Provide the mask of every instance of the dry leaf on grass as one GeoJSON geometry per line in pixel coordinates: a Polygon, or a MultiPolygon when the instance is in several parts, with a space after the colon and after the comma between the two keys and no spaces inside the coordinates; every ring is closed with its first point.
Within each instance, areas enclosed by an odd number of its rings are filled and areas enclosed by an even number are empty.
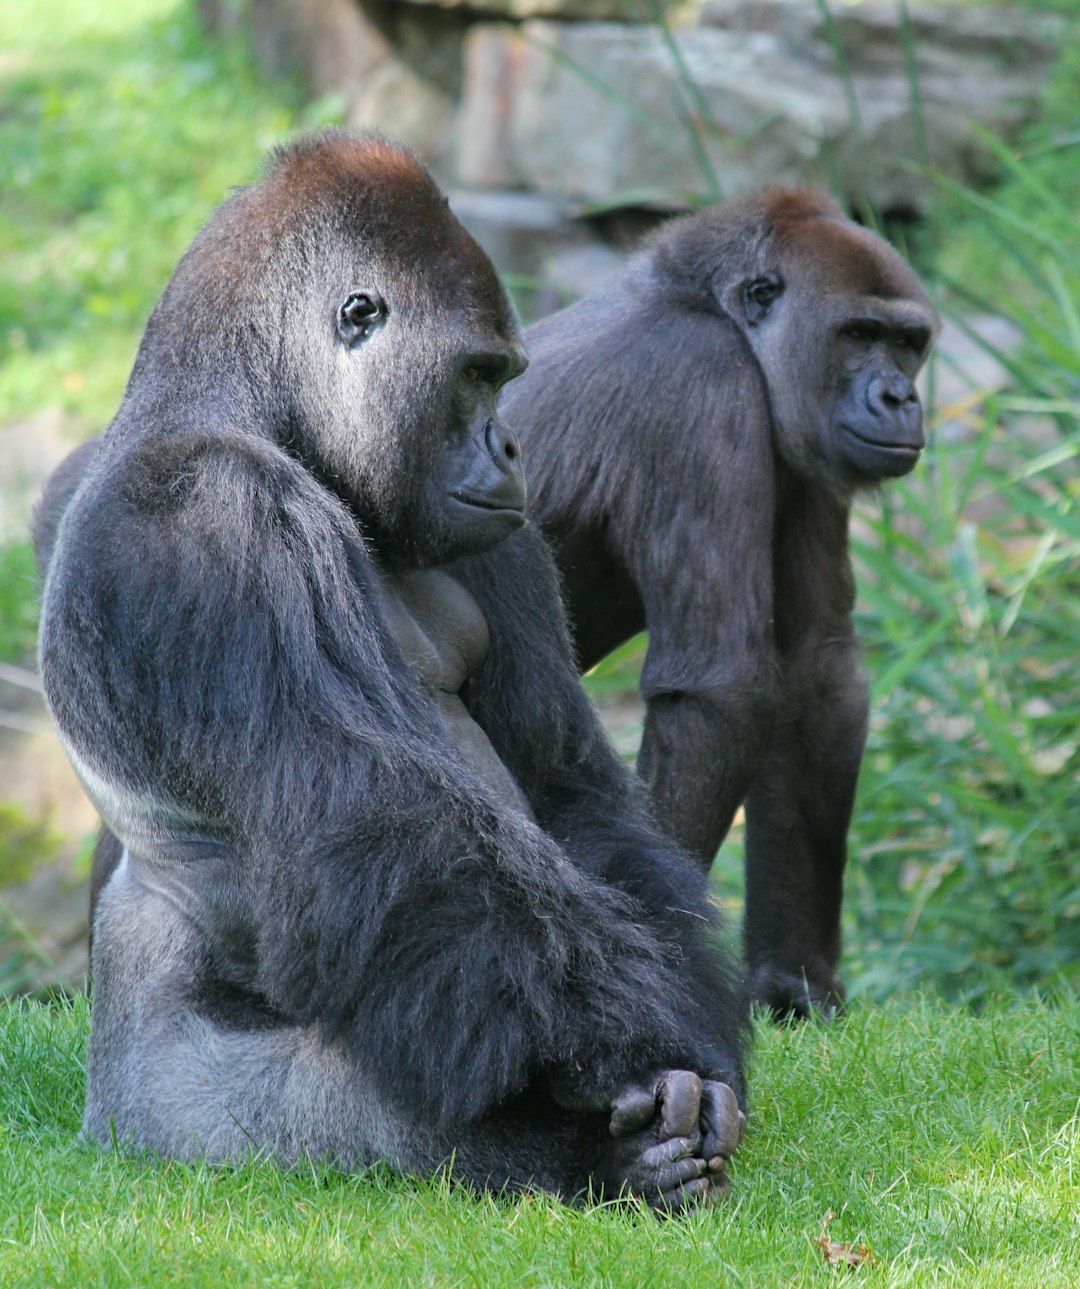
{"type": "Polygon", "coordinates": [[[828,1235],[828,1226],[836,1215],[831,1209],[824,1217],[820,1234],[812,1241],[820,1248],[827,1263],[831,1265],[857,1266],[864,1265],[877,1265],[879,1260],[869,1247],[862,1243],[855,1245],[843,1243],[830,1239],[828,1235]]]}

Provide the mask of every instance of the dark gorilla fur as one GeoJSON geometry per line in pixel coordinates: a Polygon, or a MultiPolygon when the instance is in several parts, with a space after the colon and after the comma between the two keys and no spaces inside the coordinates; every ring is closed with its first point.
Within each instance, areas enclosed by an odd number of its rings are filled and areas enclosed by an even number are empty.
{"type": "Polygon", "coordinates": [[[481,1187],[538,1185],[564,1195],[626,1187],[665,1208],[703,1202],[726,1187],[725,1164],[742,1132],[744,1006],[714,942],[714,920],[698,868],[653,829],[579,686],[551,561],[540,535],[526,524],[515,441],[495,412],[496,389],[524,366],[514,321],[494,271],[412,155],[378,138],[323,132],[277,154],[262,181],[230,198],[195,240],[150,319],[120,411],[98,443],[79,450],[48,485],[35,533],[46,574],[39,658],[49,705],[70,757],[108,827],[95,859],[87,1134],[174,1156],[233,1160],[260,1149],[287,1163],[307,1156],[426,1172],[453,1158],[457,1175],[481,1187]]]}
{"type": "Polygon", "coordinates": [[[664,227],[607,289],[527,330],[530,370],[508,390],[501,408],[518,430],[530,482],[530,511],[554,542],[581,664],[587,668],[646,626],[650,642],[640,682],[648,714],[638,765],[659,824],[708,868],[739,804],[745,802],[747,884],[745,934],[753,997],[780,1012],[832,1009],[843,997],[837,971],[846,838],[866,731],[867,699],[852,622],[854,589],[846,536],[852,493],[913,469],[924,441],[915,379],[932,341],[936,319],[914,273],[885,240],[847,220],[833,202],[809,191],[776,190],[719,206],[664,227]]]}

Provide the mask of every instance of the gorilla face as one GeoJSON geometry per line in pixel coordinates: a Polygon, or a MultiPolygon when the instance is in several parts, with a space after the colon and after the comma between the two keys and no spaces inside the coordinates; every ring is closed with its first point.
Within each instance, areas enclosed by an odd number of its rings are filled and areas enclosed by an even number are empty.
{"type": "Polygon", "coordinates": [[[811,246],[793,240],[781,248],[769,270],[741,283],[734,310],[765,373],[779,454],[798,472],[823,481],[841,495],[912,471],[925,444],[920,401],[914,384],[932,343],[937,318],[912,270],[882,239],[843,220],[817,223],[811,246]]]}
{"type": "Polygon", "coordinates": [[[468,303],[439,310],[399,295],[391,278],[378,289],[351,290],[337,307],[335,321],[335,418],[324,421],[336,431],[321,440],[326,464],[341,463],[327,479],[353,507],[384,561],[397,569],[435,565],[492,548],[524,523],[525,485],[516,439],[495,410],[499,388],[526,368],[524,354],[514,331],[470,326],[468,303]],[[411,368],[411,386],[423,388],[408,401],[400,396],[402,367],[411,368]]]}
{"type": "Polygon", "coordinates": [[[328,253],[312,258],[331,277],[305,282],[292,331],[301,363],[290,384],[303,393],[291,416],[291,430],[312,469],[351,507],[382,565],[396,571],[433,566],[488,550],[524,524],[525,486],[516,439],[495,410],[500,387],[525,369],[526,361],[510,306],[488,259],[453,216],[427,175],[418,171],[409,178],[408,205],[413,227],[426,229],[421,238],[362,209],[352,227],[334,228],[328,253]]]}
{"type": "Polygon", "coordinates": [[[839,383],[840,395],[834,406],[828,436],[835,453],[856,481],[872,482],[906,474],[914,468],[924,444],[922,409],[914,383],[929,345],[930,329],[922,323],[884,317],[855,315],[836,327],[831,346],[844,375],[839,383]]]}

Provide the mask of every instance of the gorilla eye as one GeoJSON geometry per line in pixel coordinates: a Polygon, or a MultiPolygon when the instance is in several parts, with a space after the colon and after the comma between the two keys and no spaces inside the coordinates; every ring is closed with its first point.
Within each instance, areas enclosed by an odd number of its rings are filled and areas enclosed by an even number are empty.
{"type": "Polygon", "coordinates": [[[338,311],[337,329],[340,337],[347,345],[352,346],[367,338],[372,328],[385,318],[387,310],[382,298],[375,293],[351,293],[338,311]]]}
{"type": "Polygon", "coordinates": [[[921,353],[930,343],[930,333],[928,329],[918,328],[902,331],[899,342],[902,346],[915,353],[921,353]]]}
{"type": "Polygon", "coordinates": [[[489,361],[473,361],[462,369],[462,378],[469,383],[490,385],[498,387],[503,384],[511,373],[511,364],[507,361],[493,358],[489,361]]]}
{"type": "Polygon", "coordinates": [[[883,338],[884,330],[880,324],[872,321],[859,321],[847,324],[841,328],[841,333],[845,338],[860,344],[875,344],[883,338]]]}
{"type": "Polygon", "coordinates": [[[747,319],[754,326],[768,315],[774,302],[784,291],[784,283],[777,275],[769,274],[755,279],[746,284],[743,289],[743,303],[747,319]]]}

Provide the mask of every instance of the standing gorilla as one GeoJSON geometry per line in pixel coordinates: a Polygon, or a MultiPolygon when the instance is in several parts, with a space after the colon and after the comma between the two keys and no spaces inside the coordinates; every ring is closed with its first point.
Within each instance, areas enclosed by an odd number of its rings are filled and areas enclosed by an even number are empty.
{"type": "Polygon", "coordinates": [[[858,666],[847,528],[852,493],[913,469],[925,441],[915,382],[935,330],[935,314],[911,269],[882,239],[848,221],[829,199],[808,192],[775,190],[668,225],[604,292],[538,324],[526,333],[532,367],[501,404],[519,432],[532,490],[529,509],[553,539],[583,668],[646,626],[650,641],[640,683],[648,711],[638,765],[658,822],[708,868],[739,804],[745,800],[747,885],[745,934],[753,997],[782,1012],[832,1008],[843,996],[836,970],[846,837],[866,731],[867,693],[858,666]]]}
{"type": "Polygon", "coordinates": [[[99,444],[62,469],[46,498],[38,532],[48,563],[39,654],[48,701],[70,758],[111,832],[97,858],[86,1132],[170,1155],[232,1161],[262,1148],[285,1163],[308,1156],[427,1172],[453,1157],[457,1174],[482,1187],[538,1185],[569,1197],[592,1185],[676,1208],[705,1201],[726,1187],[725,1164],[741,1134],[743,1008],[714,946],[703,880],[693,864],[651,830],[578,685],[549,555],[523,516],[524,492],[515,439],[495,414],[496,390],[525,366],[512,315],[492,268],[415,159],[377,136],[315,135],[278,154],[261,182],[229,199],[194,242],[152,314],[121,409],[99,444]]]}

